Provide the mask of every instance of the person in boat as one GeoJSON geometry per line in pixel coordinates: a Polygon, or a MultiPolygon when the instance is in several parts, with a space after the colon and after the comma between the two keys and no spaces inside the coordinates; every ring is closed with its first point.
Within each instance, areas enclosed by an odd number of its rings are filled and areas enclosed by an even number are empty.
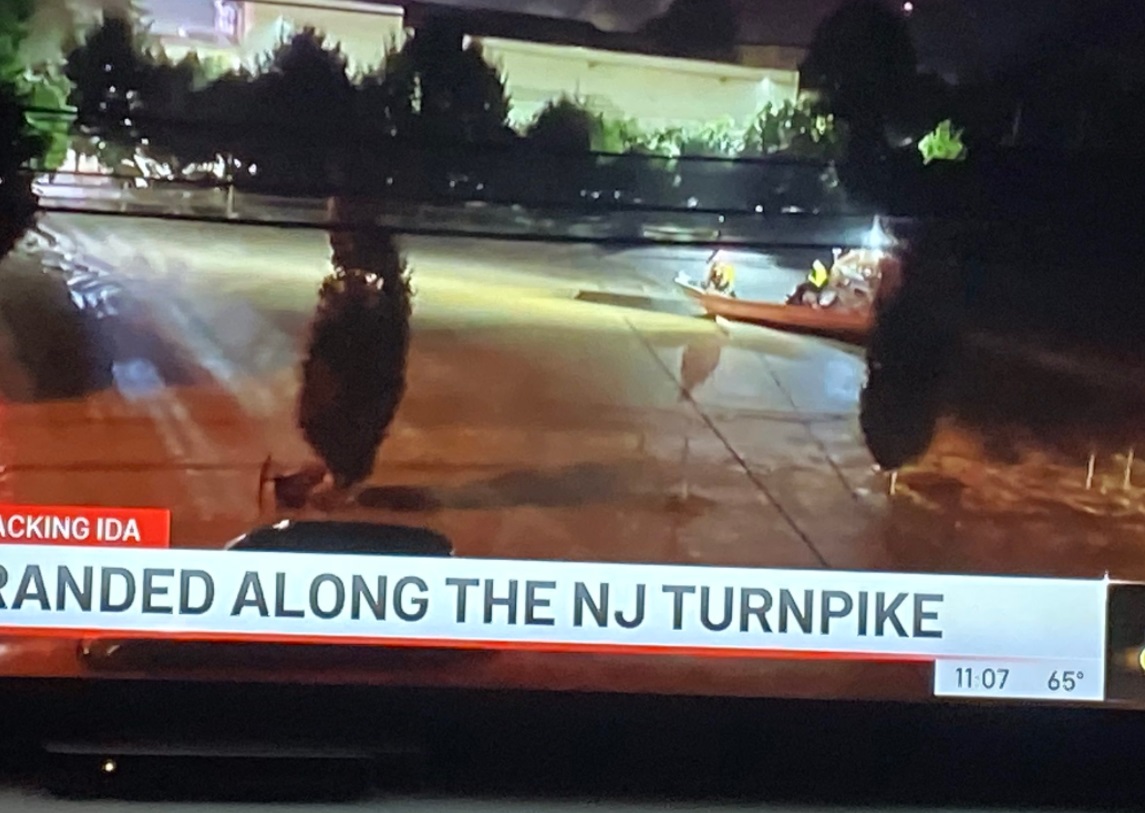
{"type": "Polygon", "coordinates": [[[717,249],[709,258],[704,284],[705,290],[722,294],[726,296],[735,297],[735,269],[724,251],[717,249]]]}
{"type": "Polygon", "coordinates": [[[882,262],[882,255],[878,252],[867,249],[846,252],[840,256],[832,268],[833,281],[831,286],[838,292],[840,307],[852,310],[866,310],[872,307],[880,283],[882,262]]]}
{"type": "Polygon", "coordinates": [[[825,289],[830,278],[830,272],[822,261],[816,259],[806,278],[795,290],[788,299],[787,305],[807,305],[812,306],[818,303],[820,296],[825,289]]]}

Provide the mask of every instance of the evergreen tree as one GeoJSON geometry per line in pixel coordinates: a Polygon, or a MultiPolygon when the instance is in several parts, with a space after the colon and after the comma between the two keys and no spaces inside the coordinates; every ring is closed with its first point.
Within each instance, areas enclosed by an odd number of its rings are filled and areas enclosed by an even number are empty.
{"type": "Polygon", "coordinates": [[[87,33],[85,40],[67,55],[64,73],[71,83],[68,103],[77,110],[76,124],[89,141],[88,152],[101,156],[106,164],[119,164],[131,158],[141,138],[133,117],[137,112],[147,115],[146,96],[152,84],[151,74],[155,66],[155,59],[147,50],[146,34],[127,13],[106,12],[101,22],[87,33]]]}
{"type": "Polygon", "coordinates": [[[328,467],[338,488],[348,488],[365,480],[373,470],[375,459],[404,394],[410,338],[411,292],[408,269],[391,233],[372,224],[378,212],[373,205],[339,199],[331,207],[335,222],[345,229],[331,232],[334,271],[322,284],[303,369],[303,381],[299,403],[299,424],[307,441],[328,467]]]}
{"type": "Polygon", "coordinates": [[[330,185],[339,180],[337,171],[349,141],[346,133],[352,126],[355,101],[354,88],[348,74],[347,59],[336,44],[332,45],[315,29],[307,28],[291,37],[274,51],[267,65],[253,80],[247,94],[246,126],[238,151],[245,165],[257,164],[261,176],[269,182],[287,184],[287,190],[326,195],[330,185]]]}
{"type": "Polygon", "coordinates": [[[474,42],[465,47],[461,29],[448,19],[432,20],[412,36],[390,62],[383,81],[384,95],[391,103],[390,113],[397,134],[410,139],[427,139],[440,144],[485,143],[503,140],[509,132],[508,121],[510,103],[500,71],[486,60],[480,46],[474,42]]]}
{"type": "Polygon", "coordinates": [[[913,97],[917,71],[917,56],[904,18],[880,0],[851,0],[822,22],[815,33],[806,58],[800,68],[801,83],[805,88],[819,92],[829,111],[849,126],[851,156],[864,157],[881,154],[887,148],[886,129],[902,120],[913,97]]]}

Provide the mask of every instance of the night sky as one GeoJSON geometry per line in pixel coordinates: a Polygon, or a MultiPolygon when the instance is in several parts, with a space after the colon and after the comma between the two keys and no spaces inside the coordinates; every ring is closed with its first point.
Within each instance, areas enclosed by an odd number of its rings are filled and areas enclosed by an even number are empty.
{"type": "MultiPolygon", "coordinates": [[[[665,9],[670,0],[447,0],[450,5],[520,11],[549,16],[581,18],[607,29],[633,29],[665,9]]],[[[840,0],[734,0],[741,10],[745,39],[751,41],[768,41],[778,44],[805,42],[820,18],[837,4],[840,0]]],[[[192,27],[210,27],[214,17],[213,0],[143,0],[156,18],[192,27]]]]}
{"type": "MultiPolygon", "coordinates": [[[[1033,47],[1056,28],[1067,36],[1082,27],[1074,23],[1079,14],[1088,17],[1087,35],[1100,39],[1134,29],[1145,15],[1145,0],[913,0],[918,27],[922,28],[927,14],[935,21],[927,38],[933,48],[944,48],[944,41],[958,37],[974,40],[989,64],[1005,61],[1033,47]]],[[[810,39],[818,22],[844,0],[733,0],[741,14],[741,41],[774,44],[805,45],[810,39]]],[[[605,29],[632,29],[664,10],[671,0],[446,0],[450,5],[530,12],[543,15],[586,19],[605,29]]],[[[213,0],[143,0],[158,19],[192,27],[209,27],[214,19],[213,0]]]]}

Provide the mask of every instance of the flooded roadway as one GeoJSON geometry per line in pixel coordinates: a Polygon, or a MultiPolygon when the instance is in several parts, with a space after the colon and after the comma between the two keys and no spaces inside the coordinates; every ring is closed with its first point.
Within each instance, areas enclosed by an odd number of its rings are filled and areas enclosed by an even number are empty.
{"type": "MultiPolygon", "coordinates": [[[[749,327],[725,328],[684,313],[670,283],[682,264],[700,269],[706,252],[684,249],[605,251],[590,246],[519,244],[422,238],[405,241],[416,291],[408,392],[359,505],[336,516],[430,527],[450,537],[459,556],[980,573],[1145,576],[1141,529],[1133,522],[1091,520],[1093,533],[1079,533],[1069,506],[1022,513],[1020,492],[1002,509],[979,498],[1018,477],[1009,467],[982,467],[974,447],[948,431],[920,466],[903,474],[893,500],[864,447],[856,419],[865,363],[856,351],[827,342],[749,327]]],[[[299,362],[329,252],[323,232],[51,214],[43,224],[106,273],[128,326],[103,333],[113,358],[109,385],[72,399],[7,401],[0,416],[3,499],[10,502],[159,506],[172,509],[174,545],[215,548],[266,519],[257,504],[258,468],[267,455],[288,463],[312,458],[295,425],[299,362]]],[[[911,666],[631,658],[505,653],[458,668],[320,671],[322,679],[573,689],[819,696],[925,697],[929,670],[911,666]]],[[[0,648],[0,672],[83,672],[78,660],[45,643],[12,641],[0,648]]],[[[800,272],[758,257],[742,275],[766,292],[790,290],[800,272]]]]}

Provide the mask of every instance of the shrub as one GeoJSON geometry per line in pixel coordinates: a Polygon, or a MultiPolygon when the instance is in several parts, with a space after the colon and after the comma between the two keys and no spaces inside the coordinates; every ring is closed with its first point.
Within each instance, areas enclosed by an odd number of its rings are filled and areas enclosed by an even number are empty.
{"type": "Polygon", "coordinates": [[[954,129],[951,119],[946,119],[938,124],[935,129],[919,141],[918,148],[923,158],[923,163],[928,165],[934,160],[953,161],[960,161],[966,159],[966,149],[962,139],[963,129],[954,129]]]}
{"type": "MultiPolygon", "coordinates": [[[[303,378],[299,404],[299,424],[305,438],[328,467],[338,488],[347,488],[365,480],[372,472],[376,456],[404,394],[410,337],[411,293],[408,270],[391,233],[366,224],[364,217],[349,231],[332,233],[335,272],[323,280],[302,372],[303,378]]],[[[354,206],[340,201],[334,208],[338,222],[353,222],[354,206]]]]}
{"type": "Polygon", "coordinates": [[[550,101],[540,110],[526,129],[525,136],[537,145],[551,152],[568,154],[587,153],[601,147],[605,131],[602,118],[588,109],[582,102],[565,94],[557,99],[550,101]]]}
{"type": "Polygon", "coordinates": [[[45,71],[33,71],[26,65],[23,49],[30,32],[30,22],[35,9],[31,0],[5,0],[4,9],[0,14],[0,261],[10,252],[33,224],[38,202],[31,185],[31,177],[23,170],[29,166],[49,166],[60,158],[60,124],[29,116],[26,109],[33,106],[59,107],[60,99],[50,92],[57,87],[45,71]]]}
{"type": "Polygon", "coordinates": [[[846,141],[846,128],[829,112],[806,99],[795,102],[789,100],[779,105],[767,104],[748,126],[743,138],[743,154],[747,156],[764,156],[776,154],[785,154],[804,159],[828,161],[840,159],[845,151],[846,141]]]}

